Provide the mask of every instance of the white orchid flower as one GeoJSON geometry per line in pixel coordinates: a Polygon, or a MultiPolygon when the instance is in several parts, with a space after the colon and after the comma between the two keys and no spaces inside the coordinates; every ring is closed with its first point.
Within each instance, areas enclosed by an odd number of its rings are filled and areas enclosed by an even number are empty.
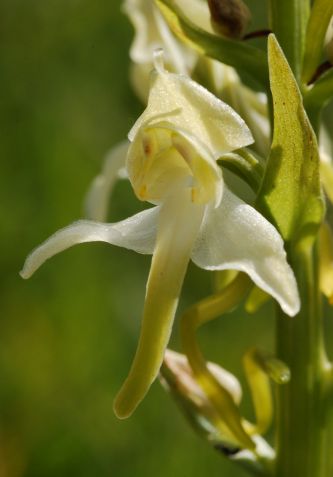
{"type": "Polygon", "coordinates": [[[209,270],[235,269],[246,272],[257,285],[275,298],[287,314],[296,315],[300,305],[295,277],[287,262],[282,239],[278,232],[260,213],[234,195],[224,184],[221,170],[215,161],[223,154],[245,146],[252,142],[252,136],[244,122],[231,108],[188,77],[164,71],[159,54],[157,59],[147,108],[129,133],[131,143],[127,158],[128,175],[137,197],[156,205],[119,223],[109,224],[87,221],[79,221],[59,231],[40,246],[28,257],[21,273],[27,279],[46,260],[61,251],[79,243],[97,241],[103,241],[143,253],[153,254],[147,286],[140,340],[129,375],[115,401],[115,413],[122,418],[129,416],[144,397],[158,373],[169,338],[187,265],[190,259],[201,268],[209,270]]]}
{"type": "MultiPolygon", "coordinates": [[[[149,91],[149,79],[153,64],[153,55],[156,48],[163,47],[167,68],[174,72],[182,74],[193,74],[195,69],[199,77],[203,74],[208,77],[213,93],[233,108],[245,121],[249,127],[254,138],[254,149],[263,156],[267,156],[270,145],[270,127],[268,119],[267,98],[264,93],[256,93],[242,83],[234,68],[198,54],[175,38],[155,4],[154,0],[124,0],[123,9],[131,21],[135,30],[134,38],[130,49],[131,67],[131,79],[134,90],[140,99],[146,104],[149,91]]],[[[110,150],[105,159],[102,171],[94,180],[88,192],[85,203],[86,217],[92,220],[105,221],[107,216],[108,205],[114,185],[119,177],[124,179],[123,169],[127,152],[126,143],[121,143],[110,150]]],[[[186,0],[178,0],[179,6],[186,11],[193,22],[205,30],[214,33],[211,26],[209,9],[207,3],[199,0],[194,0],[189,9],[186,0]]]]}

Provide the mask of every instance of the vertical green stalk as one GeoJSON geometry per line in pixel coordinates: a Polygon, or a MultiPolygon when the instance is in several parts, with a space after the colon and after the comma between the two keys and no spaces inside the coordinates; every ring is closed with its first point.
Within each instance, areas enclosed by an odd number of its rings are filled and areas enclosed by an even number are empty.
{"type": "Polygon", "coordinates": [[[302,304],[301,312],[292,320],[279,311],[277,318],[277,354],[280,359],[287,363],[291,371],[291,381],[285,386],[278,388],[277,411],[277,457],[275,477],[331,477],[327,470],[331,451],[328,447],[325,428],[327,424],[325,416],[326,410],[323,384],[325,375],[326,359],[323,342],[321,304],[318,283],[317,257],[313,245],[308,245],[291,250],[290,257],[298,281],[302,304]]]}
{"type": "Polygon", "coordinates": [[[270,0],[270,9],[271,27],[277,38],[279,43],[283,50],[293,71],[298,83],[300,83],[305,45],[305,38],[307,25],[310,9],[310,0],[270,0]]]}

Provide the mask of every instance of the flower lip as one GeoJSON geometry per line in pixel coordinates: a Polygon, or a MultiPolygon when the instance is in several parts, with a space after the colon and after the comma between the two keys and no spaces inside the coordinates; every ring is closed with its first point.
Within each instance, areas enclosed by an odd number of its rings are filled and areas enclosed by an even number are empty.
{"type": "Polygon", "coordinates": [[[207,148],[195,137],[186,131],[167,122],[162,122],[152,125],[148,124],[139,130],[134,139],[128,153],[127,162],[127,168],[134,191],[139,199],[155,203],[160,203],[178,187],[191,187],[192,202],[200,204],[213,203],[216,207],[220,202],[222,197],[223,183],[221,170],[207,148]]]}

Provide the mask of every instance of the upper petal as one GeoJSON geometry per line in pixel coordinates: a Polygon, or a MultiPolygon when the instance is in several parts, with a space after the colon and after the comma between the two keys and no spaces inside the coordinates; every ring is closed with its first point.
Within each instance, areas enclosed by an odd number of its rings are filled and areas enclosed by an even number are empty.
{"type": "Polygon", "coordinates": [[[28,256],[20,273],[23,278],[28,278],[48,259],[60,252],[80,243],[101,241],[139,252],[137,253],[149,254],[153,252],[155,244],[156,232],[156,226],[159,210],[159,206],[143,211],[125,220],[112,224],[101,223],[84,220],[78,221],[58,231],[38,247],[28,256]]]}
{"type": "Polygon", "coordinates": [[[211,25],[211,21],[210,20],[211,16],[209,8],[207,2],[200,0],[176,0],[174,2],[177,6],[184,14],[195,26],[200,28],[210,33],[214,34],[214,31],[211,25]]]}
{"type": "Polygon", "coordinates": [[[156,58],[155,69],[152,75],[152,82],[147,107],[135,124],[129,134],[131,142],[140,128],[146,124],[150,126],[163,120],[171,123],[176,127],[186,130],[201,140],[210,151],[216,160],[221,154],[246,146],[253,142],[252,134],[245,123],[235,111],[203,87],[186,76],[167,72],[160,63],[162,58],[156,58]]]}
{"type": "Polygon", "coordinates": [[[152,0],[126,0],[123,5],[124,12],[128,15],[135,29],[135,35],[130,50],[130,56],[132,61],[137,64],[144,65],[149,65],[152,70],[153,56],[154,50],[158,48],[164,48],[168,65],[175,71],[181,73],[185,73],[193,66],[195,55],[191,50],[179,42],[171,32],[160,12],[152,0]]]}
{"type": "Polygon", "coordinates": [[[155,12],[156,8],[152,1],[142,0],[125,0],[123,4],[123,10],[129,17],[135,29],[135,35],[130,50],[130,56],[132,60],[137,63],[151,63],[153,51],[156,48],[163,46],[160,33],[155,20],[155,12]]]}
{"type": "Polygon", "coordinates": [[[257,285],[275,298],[286,313],[292,316],[299,312],[300,304],[297,286],[294,274],[287,261],[282,239],[274,226],[252,207],[241,200],[225,187],[224,192],[220,206],[214,210],[211,206],[207,211],[205,218],[192,254],[192,260],[201,268],[213,270],[236,269],[247,273],[257,285]]]}

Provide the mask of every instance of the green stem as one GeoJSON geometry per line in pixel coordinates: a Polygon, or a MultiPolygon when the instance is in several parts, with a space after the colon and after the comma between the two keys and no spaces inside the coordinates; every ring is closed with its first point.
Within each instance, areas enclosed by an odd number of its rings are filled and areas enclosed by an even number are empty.
{"type": "Polygon", "coordinates": [[[295,318],[291,319],[279,311],[277,319],[277,356],[291,368],[291,380],[289,384],[278,388],[277,411],[277,450],[276,477],[329,477],[327,470],[327,463],[331,452],[327,447],[327,440],[325,432],[326,411],[324,390],[325,372],[327,364],[323,341],[321,307],[318,283],[317,259],[313,246],[308,246],[291,250],[290,256],[297,277],[302,303],[302,308],[300,312],[295,318]]]}
{"type": "Polygon", "coordinates": [[[276,36],[280,45],[284,52],[299,84],[301,78],[305,41],[306,30],[310,9],[310,0],[270,0],[270,13],[272,29],[276,36]]]}

